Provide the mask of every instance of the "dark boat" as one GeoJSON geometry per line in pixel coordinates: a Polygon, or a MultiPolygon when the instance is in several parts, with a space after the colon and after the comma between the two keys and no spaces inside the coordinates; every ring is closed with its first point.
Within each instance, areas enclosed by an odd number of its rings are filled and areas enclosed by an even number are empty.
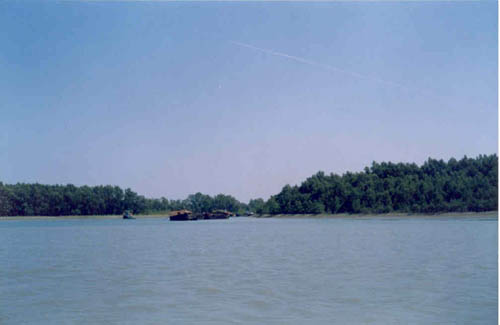
{"type": "Polygon", "coordinates": [[[207,219],[230,219],[228,218],[235,215],[231,212],[224,210],[215,210],[211,213],[210,213],[207,219]]]}
{"type": "Polygon", "coordinates": [[[123,215],[123,219],[136,219],[136,218],[132,216],[132,214],[128,211],[126,211],[123,215]]]}
{"type": "Polygon", "coordinates": [[[178,211],[174,211],[170,212],[170,218],[169,216],[170,221],[193,221],[198,219],[198,217],[188,210],[176,210],[178,211]]]}
{"type": "Polygon", "coordinates": [[[207,220],[216,219],[228,219],[229,217],[234,216],[234,213],[224,210],[215,210],[211,212],[198,213],[197,215],[198,219],[203,219],[207,220]]]}

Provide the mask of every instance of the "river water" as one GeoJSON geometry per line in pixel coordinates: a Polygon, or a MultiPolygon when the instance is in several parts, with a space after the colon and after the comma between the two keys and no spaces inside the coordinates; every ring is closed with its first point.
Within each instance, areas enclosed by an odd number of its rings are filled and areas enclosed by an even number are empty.
{"type": "Polygon", "coordinates": [[[497,324],[498,297],[497,234],[497,217],[472,216],[468,217],[375,217],[320,219],[269,219],[239,218],[186,222],[170,222],[163,218],[130,220],[108,219],[35,220],[0,221],[0,324],[497,324]]]}

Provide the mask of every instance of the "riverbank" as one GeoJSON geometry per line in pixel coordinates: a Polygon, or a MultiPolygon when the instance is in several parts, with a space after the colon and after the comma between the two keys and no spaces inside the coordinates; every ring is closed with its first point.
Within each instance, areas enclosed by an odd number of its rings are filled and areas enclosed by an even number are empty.
{"type": "MultiPolygon", "coordinates": [[[[5,220],[57,220],[78,219],[123,219],[123,215],[87,215],[83,216],[77,215],[72,215],[70,216],[0,216],[0,221],[5,220]]],[[[168,214],[148,214],[146,215],[134,215],[134,218],[138,219],[147,218],[169,218],[168,214]]]]}
{"type": "Polygon", "coordinates": [[[253,217],[260,218],[358,218],[381,217],[392,217],[396,218],[415,217],[451,217],[449,218],[458,217],[471,217],[475,216],[488,217],[498,217],[498,211],[487,211],[485,212],[455,212],[433,213],[401,213],[359,214],[350,214],[346,213],[336,214],[282,214],[272,215],[268,214],[256,215],[253,217]]]}
{"type": "MultiPolygon", "coordinates": [[[[489,211],[485,212],[452,212],[428,214],[420,213],[392,213],[370,214],[349,214],[345,213],[339,214],[279,214],[275,215],[265,214],[251,216],[257,218],[337,218],[359,218],[382,217],[394,218],[417,217],[447,217],[451,218],[470,217],[498,217],[498,211],[489,211]]],[[[74,215],[70,216],[0,216],[0,221],[5,220],[54,220],[77,219],[122,219],[123,215],[91,215],[83,216],[74,215]]],[[[134,218],[140,219],[145,218],[167,218],[169,217],[167,213],[163,214],[154,214],[134,215],[134,218]]]]}

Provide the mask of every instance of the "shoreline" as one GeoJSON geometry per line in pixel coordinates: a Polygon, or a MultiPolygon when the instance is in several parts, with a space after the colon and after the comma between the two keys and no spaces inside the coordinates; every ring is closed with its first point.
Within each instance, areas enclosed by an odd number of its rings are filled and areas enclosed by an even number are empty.
{"type": "MultiPolygon", "coordinates": [[[[71,215],[67,216],[0,216],[0,221],[5,220],[59,220],[82,219],[123,219],[123,215],[71,215]]],[[[134,215],[134,219],[155,218],[169,218],[168,214],[164,215],[150,214],[152,215],[134,215]]]]}
{"type": "Polygon", "coordinates": [[[395,212],[389,213],[350,214],[346,213],[334,214],[283,214],[271,215],[269,214],[255,215],[254,218],[292,218],[290,219],[305,218],[317,219],[328,218],[369,218],[376,217],[399,218],[431,217],[447,217],[451,218],[470,217],[498,217],[498,210],[493,211],[477,212],[453,212],[431,213],[399,213],[395,212]]]}
{"type": "MultiPolygon", "coordinates": [[[[342,218],[364,218],[383,217],[392,218],[437,217],[459,218],[462,217],[494,217],[498,218],[498,211],[477,212],[454,212],[432,213],[396,213],[350,214],[346,213],[336,214],[280,214],[274,215],[266,214],[250,216],[250,218],[281,218],[298,219],[302,218],[317,219],[342,218]]],[[[123,215],[86,215],[84,216],[73,215],[69,216],[0,216],[0,221],[15,220],[60,220],[83,219],[122,219],[123,215]]],[[[134,215],[134,218],[139,219],[162,218],[169,218],[168,214],[148,214],[146,215],[134,215]]]]}

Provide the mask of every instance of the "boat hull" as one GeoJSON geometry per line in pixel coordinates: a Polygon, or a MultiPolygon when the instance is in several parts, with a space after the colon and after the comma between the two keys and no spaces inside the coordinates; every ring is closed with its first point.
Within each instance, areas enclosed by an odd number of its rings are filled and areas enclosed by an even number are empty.
{"type": "Polygon", "coordinates": [[[194,221],[198,219],[196,216],[190,215],[174,215],[176,216],[171,216],[169,217],[170,221],[194,221]]]}

